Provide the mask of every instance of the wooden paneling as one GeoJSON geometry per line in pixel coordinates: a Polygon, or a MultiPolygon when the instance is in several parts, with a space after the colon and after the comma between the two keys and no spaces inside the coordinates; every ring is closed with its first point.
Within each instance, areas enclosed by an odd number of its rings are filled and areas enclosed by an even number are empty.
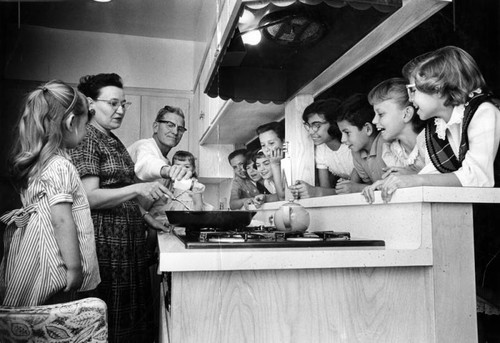
{"type": "MultiPolygon", "coordinates": [[[[485,189],[442,187],[417,187],[399,190],[391,203],[384,204],[377,193],[377,205],[368,205],[359,194],[354,194],[308,199],[300,203],[309,209],[313,221],[311,230],[343,228],[352,233],[352,237],[368,237],[386,240],[385,249],[361,248],[348,249],[298,248],[264,249],[184,249],[183,244],[171,235],[159,234],[160,260],[160,271],[173,271],[173,284],[170,323],[172,342],[384,342],[406,342],[477,343],[472,216],[472,205],[464,202],[471,197],[479,202],[499,202],[498,189],[485,189]]],[[[258,213],[267,216],[272,212],[269,203],[258,213]]]]}
{"type": "Polygon", "coordinates": [[[475,294],[475,285],[473,277],[464,278],[463,275],[474,276],[474,256],[473,235],[472,204],[446,204],[440,203],[432,205],[433,239],[433,262],[432,277],[434,281],[436,329],[436,342],[477,342],[477,328],[476,321],[471,319],[476,317],[476,306],[475,297],[464,297],[463,294],[475,294]]]}
{"type": "Polygon", "coordinates": [[[351,343],[362,342],[433,342],[431,327],[432,313],[430,303],[430,295],[425,286],[425,268],[368,268],[362,269],[279,270],[173,273],[173,295],[171,309],[171,342],[347,342],[351,343]]]}

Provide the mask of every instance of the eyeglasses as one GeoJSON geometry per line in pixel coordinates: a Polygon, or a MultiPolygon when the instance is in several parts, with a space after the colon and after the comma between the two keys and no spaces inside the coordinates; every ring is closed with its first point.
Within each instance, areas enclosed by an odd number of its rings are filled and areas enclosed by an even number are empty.
{"type": "Polygon", "coordinates": [[[311,131],[315,133],[316,132],[320,129],[322,125],[329,123],[326,121],[316,121],[310,124],[306,122],[303,123],[304,127],[308,132],[311,131]]]}
{"type": "Polygon", "coordinates": [[[167,128],[173,131],[176,127],[179,133],[184,134],[187,130],[185,127],[178,125],[170,121],[166,120],[157,120],[158,123],[163,123],[167,125],[167,128]]]}
{"type": "Polygon", "coordinates": [[[413,82],[412,84],[407,84],[406,87],[408,94],[409,98],[411,99],[416,91],[417,89],[416,90],[416,86],[413,82]]]}
{"type": "Polygon", "coordinates": [[[125,112],[128,109],[132,103],[125,100],[124,100],[120,102],[119,100],[115,99],[109,99],[111,100],[103,99],[96,99],[96,101],[102,101],[108,103],[115,111],[120,107],[122,107],[125,112]]]}

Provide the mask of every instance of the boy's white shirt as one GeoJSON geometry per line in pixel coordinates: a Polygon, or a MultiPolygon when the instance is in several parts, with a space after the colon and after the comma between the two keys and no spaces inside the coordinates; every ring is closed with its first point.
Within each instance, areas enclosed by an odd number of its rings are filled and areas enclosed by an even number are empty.
{"type": "MultiPolygon", "coordinates": [[[[475,114],[468,127],[469,149],[467,153],[460,169],[454,172],[461,183],[464,187],[494,187],[494,176],[493,163],[496,156],[500,139],[500,111],[491,103],[485,102],[480,105],[475,114]]],[[[438,135],[444,130],[452,149],[457,157],[461,139],[462,121],[465,109],[463,105],[455,106],[450,119],[447,124],[443,119],[435,118],[435,124],[440,131],[438,135]]],[[[419,174],[440,174],[430,160],[429,154],[426,149],[425,154],[426,166],[421,170],[419,174]]],[[[421,146],[422,140],[425,142],[425,129],[417,138],[417,146],[421,146]]]]}

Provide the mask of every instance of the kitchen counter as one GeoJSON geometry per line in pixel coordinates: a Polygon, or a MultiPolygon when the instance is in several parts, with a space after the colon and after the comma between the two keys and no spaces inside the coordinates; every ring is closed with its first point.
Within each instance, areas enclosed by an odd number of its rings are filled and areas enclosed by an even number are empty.
{"type": "MultiPolygon", "coordinates": [[[[340,248],[195,249],[188,249],[173,235],[159,234],[160,260],[159,270],[172,272],[171,304],[167,332],[162,336],[174,342],[229,342],[240,341],[273,342],[333,341],[344,342],[476,342],[475,299],[471,202],[500,202],[500,189],[418,187],[398,190],[389,204],[382,203],[379,194],[374,204],[367,204],[359,193],[301,200],[300,204],[307,208],[311,217],[310,231],[330,230],[351,232],[352,237],[385,240],[386,247],[340,248]]],[[[270,217],[283,202],[264,205],[253,219],[268,225],[270,217]]]]}

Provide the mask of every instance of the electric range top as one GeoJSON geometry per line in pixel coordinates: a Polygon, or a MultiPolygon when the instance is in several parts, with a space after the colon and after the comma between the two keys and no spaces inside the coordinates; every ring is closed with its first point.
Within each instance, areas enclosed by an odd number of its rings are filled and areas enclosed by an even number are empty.
{"type": "Polygon", "coordinates": [[[261,227],[247,227],[243,229],[233,230],[218,231],[214,229],[196,230],[188,230],[184,233],[173,230],[175,236],[179,238],[188,249],[223,248],[278,248],[301,247],[384,247],[386,243],[382,240],[351,238],[350,232],[324,231],[304,232],[284,231],[280,231],[273,227],[261,227]]]}

